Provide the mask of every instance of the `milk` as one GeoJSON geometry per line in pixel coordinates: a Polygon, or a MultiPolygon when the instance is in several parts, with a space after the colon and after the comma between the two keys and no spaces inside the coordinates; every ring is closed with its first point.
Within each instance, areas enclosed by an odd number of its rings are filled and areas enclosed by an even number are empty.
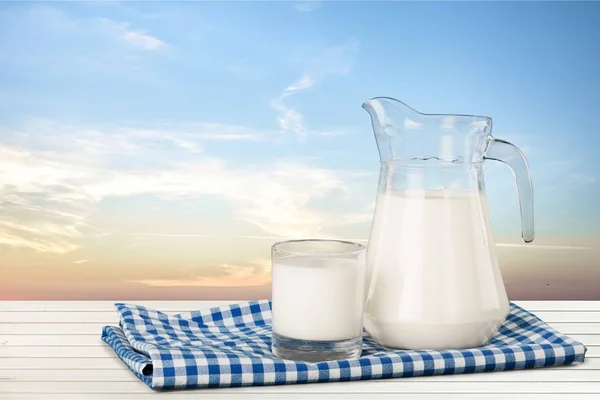
{"type": "Polygon", "coordinates": [[[497,262],[485,196],[475,193],[445,191],[413,191],[395,192],[378,196],[367,256],[367,287],[364,324],[366,329],[381,345],[398,348],[463,348],[485,344],[504,319],[510,308],[497,262]]]}
{"type": "Polygon", "coordinates": [[[357,259],[329,258],[304,256],[281,258],[275,261],[272,267],[272,307],[273,331],[280,335],[296,339],[315,341],[333,341],[354,338],[362,335],[362,316],[364,296],[364,256],[357,259]]]}

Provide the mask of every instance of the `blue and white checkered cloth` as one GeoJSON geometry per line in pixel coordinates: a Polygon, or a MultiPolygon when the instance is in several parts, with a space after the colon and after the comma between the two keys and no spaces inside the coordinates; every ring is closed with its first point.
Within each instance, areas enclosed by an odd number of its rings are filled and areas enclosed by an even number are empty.
{"type": "Polygon", "coordinates": [[[584,345],[557,332],[533,314],[514,304],[507,319],[487,346],[463,350],[423,351],[408,351],[392,350],[381,347],[365,334],[362,354],[360,359],[312,363],[278,359],[271,352],[271,303],[266,299],[174,315],[169,315],[141,306],[118,303],[116,308],[120,317],[119,327],[104,326],[102,338],[139,379],[155,390],[172,389],[290,384],[389,378],[511,370],[570,364],[584,361],[586,349],[584,345]]]}

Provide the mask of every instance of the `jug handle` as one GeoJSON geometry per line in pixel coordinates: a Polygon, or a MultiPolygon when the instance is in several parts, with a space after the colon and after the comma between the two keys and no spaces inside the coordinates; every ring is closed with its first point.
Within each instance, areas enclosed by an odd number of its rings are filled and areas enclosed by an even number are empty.
{"type": "Polygon", "coordinates": [[[533,189],[531,179],[529,166],[525,156],[519,148],[507,141],[490,137],[484,158],[501,162],[508,166],[512,171],[516,183],[519,200],[522,228],[521,235],[525,243],[531,243],[534,239],[534,206],[533,189]]]}

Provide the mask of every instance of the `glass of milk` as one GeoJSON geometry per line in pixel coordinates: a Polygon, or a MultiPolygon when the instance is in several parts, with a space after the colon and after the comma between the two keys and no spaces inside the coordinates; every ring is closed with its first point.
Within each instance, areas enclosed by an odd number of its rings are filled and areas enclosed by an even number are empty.
{"type": "Polygon", "coordinates": [[[314,362],[356,358],[360,356],[362,349],[365,260],[365,246],[353,242],[333,240],[307,239],[281,242],[272,245],[272,351],[275,356],[285,359],[314,362]]]}

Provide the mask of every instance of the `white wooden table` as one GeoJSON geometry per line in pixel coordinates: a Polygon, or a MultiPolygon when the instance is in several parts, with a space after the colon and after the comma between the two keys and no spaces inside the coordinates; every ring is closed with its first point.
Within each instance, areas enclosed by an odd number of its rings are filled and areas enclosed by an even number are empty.
{"type": "MultiPolygon", "coordinates": [[[[137,379],[100,339],[102,325],[116,324],[117,316],[113,306],[114,302],[81,301],[48,302],[0,301],[0,400],[37,399],[85,400],[106,399],[145,399],[163,396],[169,399],[209,398],[228,399],[363,399],[367,398],[420,399],[507,399],[516,400],[539,399],[600,399],[600,301],[522,301],[517,303],[535,313],[556,329],[588,345],[587,361],[579,365],[531,370],[382,380],[309,384],[285,386],[209,389],[173,392],[154,392],[137,379]]],[[[226,304],[229,302],[131,301],[167,312],[180,312],[226,304]]]]}

